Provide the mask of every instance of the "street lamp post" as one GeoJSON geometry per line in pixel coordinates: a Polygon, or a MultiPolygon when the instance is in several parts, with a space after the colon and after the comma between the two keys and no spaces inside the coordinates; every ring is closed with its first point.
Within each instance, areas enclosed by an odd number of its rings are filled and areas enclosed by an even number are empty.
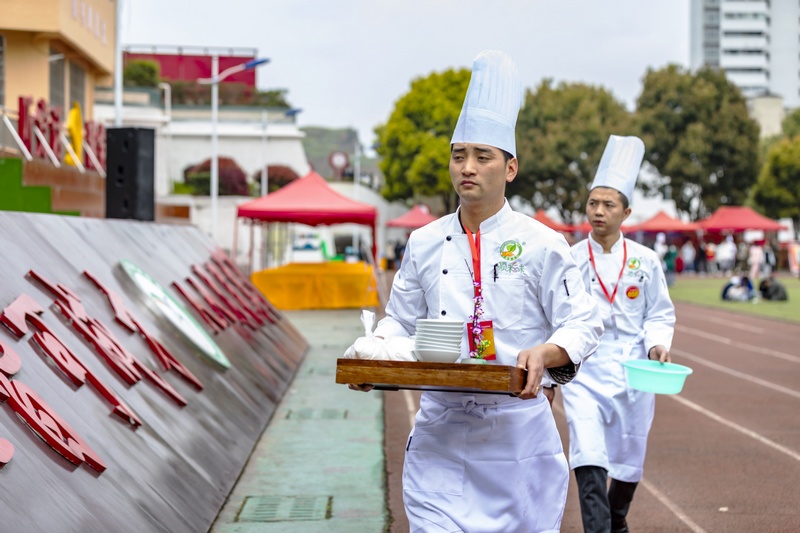
{"type": "Polygon", "coordinates": [[[172,195],[173,189],[173,184],[171,174],[171,147],[172,139],[171,130],[172,112],[171,108],[172,104],[171,89],[171,84],[164,82],[159,82],[158,87],[164,91],[165,113],[167,119],[166,132],[166,145],[165,164],[166,168],[168,189],[167,193],[172,195]]]}
{"type": "Polygon", "coordinates": [[[218,181],[218,142],[217,135],[218,113],[218,84],[231,75],[244,71],[253,69],[270,61],[266,58],[256,59],[231,67],[220,73],[219,68],[219,56],[215,53],[212,57],[212,77],[197,80],[200,84],[212,86],[211,103],[211,151],[210,180],[211,212],[211,237],[216,242],[217,212],[217,203],[219,190],[218,181]]]}

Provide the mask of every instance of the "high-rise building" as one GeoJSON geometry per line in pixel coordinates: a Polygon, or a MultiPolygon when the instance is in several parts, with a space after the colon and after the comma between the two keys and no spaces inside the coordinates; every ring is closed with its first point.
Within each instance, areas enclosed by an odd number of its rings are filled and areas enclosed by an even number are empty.
{"type": "Polygon", "coordinates": [[[691,67],[695,69],[705,65],[723,69],[730,80],[740,88],[745,96],[750,98],[770,94],[782,97],[786,108],[800,107],[800,0],[691,0],[691,67]]]}

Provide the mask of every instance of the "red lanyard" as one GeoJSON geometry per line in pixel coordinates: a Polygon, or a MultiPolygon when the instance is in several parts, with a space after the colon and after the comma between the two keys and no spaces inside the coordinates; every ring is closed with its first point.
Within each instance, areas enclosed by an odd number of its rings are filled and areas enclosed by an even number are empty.
{"type": "Polygon", "coordinates": [[[591,244],[587,238],[587,242],[589,253],[591,263],[601,287],[608,301],[613,305],[620,283],[619,283],[623,274],[627,261],[627,249],[626,242],[623,237],[623,247],[624,253],[622,265],[616,285],[612,294],[610,296],[607,289],[597,271],[593,252],[591,244]]]}
{"type": "Polygon", "coordinates": [[[476,295],[478,294],[481,281],[480,252],[480,228],[474,236],[468,228],[464,227],[467,234],[472,256],[472,261],[474,274],[475,290],[476,295]]]}

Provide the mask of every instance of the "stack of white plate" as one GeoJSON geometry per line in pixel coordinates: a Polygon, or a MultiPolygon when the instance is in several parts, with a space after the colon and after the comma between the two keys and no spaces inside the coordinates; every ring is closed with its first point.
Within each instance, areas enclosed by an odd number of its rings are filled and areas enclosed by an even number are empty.
{"type": "Polygon", "coordinates": [[[433,319],[421,319],[416,322],[415,354],[419,360],[434,362],[454,362],[460,357],[462,340],[465,333],[465,323],[460,321],[433,319]]]}

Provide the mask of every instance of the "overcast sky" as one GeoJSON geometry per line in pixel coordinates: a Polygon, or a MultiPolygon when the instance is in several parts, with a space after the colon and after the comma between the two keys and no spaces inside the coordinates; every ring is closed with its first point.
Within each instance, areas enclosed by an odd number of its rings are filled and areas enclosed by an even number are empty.
{"type": "Polygon", "coordinates": [[[573,82],[581,81],[608,88],[631,109],[641,89],[641,80],[648,67],[659,68],[669,63],[689,64],[689,0],[193,0],[123,0],[122,39],[124,45],[178,45],[257,48],[259,56],[272,60],[257,71],[259,89],[287,88],[289,103],[304,110],[297,119],[300,126],[357,127],[363,144],[369,146],[374,141],[373,128],[387,120],[398,98],[407,92],[412,79],[450,68],[470,67],[473,58],[483,49],[505,50],[517,63],[525,87],[533,88],[544,78],[573,82]]]}

